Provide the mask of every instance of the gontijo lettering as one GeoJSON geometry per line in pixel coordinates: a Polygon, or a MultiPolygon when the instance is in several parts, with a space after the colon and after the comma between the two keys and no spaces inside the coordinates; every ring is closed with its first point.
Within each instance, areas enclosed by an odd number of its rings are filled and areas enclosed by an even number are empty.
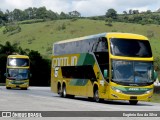
{"type": "Polygon", "coordinates": [[[77,56],[73,56],[69,57],[63,57],[53,58],[52,61],[52,67],[54,68],[56,66],[75,66],[77,63],[77,56]]]}

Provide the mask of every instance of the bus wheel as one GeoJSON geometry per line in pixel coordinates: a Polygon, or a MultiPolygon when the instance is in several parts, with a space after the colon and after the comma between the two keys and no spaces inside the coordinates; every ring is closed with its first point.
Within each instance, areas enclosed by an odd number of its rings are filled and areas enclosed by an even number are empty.
{"type": "Polygon", "coordinates": [[[136,105],[138,102],[138,100],[129,100],[129,103],[132,105],[136,105]]]}
{"type": "Polygon", "coordinates": [[[61,86],[58,85],[58,86],[57,90],[60,97],[63,97],[62,90],[61,91],[61,86]]]}
{"type": "Polygon", "coordinates": [[[94,94],[94,98],[93,98],[95,102],[103,102],[104,100],[105,99],[101,99],[100,100],[99,95],[98,89],[96,90],[95,90],[94,94]]]}
{"type": "Polygon", "coordinates": [[[21,90],[27,90],[29,88],[21,88],[21,90]]]}
{"type": "Polygon", "coordinates": [[[67,97],[66,88],[66,86],[63,86],[62,91],[62,95],[64,98],[67,97]]]}
{"type": "Polygon", "coordinates": [[[98,90],[99,89],[95,90],[94,95],[94,100],[95,102],[99,102],[100,101],[99,96],[98,90]]]}

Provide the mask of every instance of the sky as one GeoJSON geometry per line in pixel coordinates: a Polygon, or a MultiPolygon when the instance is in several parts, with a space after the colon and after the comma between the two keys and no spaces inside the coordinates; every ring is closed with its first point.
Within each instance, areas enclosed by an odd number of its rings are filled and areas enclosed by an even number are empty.
{"type": "Polygon", "coordinates": [[[47,10],[51,10],[58,13],[64,12],[67,13],[75,10],[81,13],[81,16],[87,17],[88,16],[92,16],[105,15],[108,9],[112,8],[116,10],[118,14],[119,13],[123,13],[123,11],[129,11],[130,9],[134,10],[145,11],[150,10],[154,12],[160,8],[160,0],[0,0],[0,11],[1,9],[4,13],[8,8],[9,11],[13,11],[15,8],[23,10],[28,8],[31,7],[35,7],[37,8],[45,6],[47,10]]]}

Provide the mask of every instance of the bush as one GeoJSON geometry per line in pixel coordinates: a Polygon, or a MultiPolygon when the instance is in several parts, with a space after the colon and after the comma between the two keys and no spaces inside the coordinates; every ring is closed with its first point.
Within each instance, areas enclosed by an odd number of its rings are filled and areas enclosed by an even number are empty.
{"type": "Polygon", "coordinates": [[[42,22],[46,21],[43,19],[35,19],[31,20],[28,20],[20,22],[18,23],[23,24],[30,24],[35,23],[42,22]]]}
{"type": "Polygon", "coordinates": [[[72,17],[71,22],[77,21],[79,19],[77,18],[73,18],[72,17]]]}
{"type": "Polygon", "coordinates": [[[3,30],[3,34],[9,33],[9,35],[11,35],[21,32],[21,27],[19,25],[15,24],[10,24],[4,27],[6,28],[3,30]]]}
{"type": "Polygon", "coordinates": [[[154,93],[160,94],[160,86],[154,86],[154,93]]]}
{"type": "Polygon", "coordinates": [[[57,29],[58,31],[66,29],[66,26],[64,22],[63,24],[58,26],[57,29]]]}

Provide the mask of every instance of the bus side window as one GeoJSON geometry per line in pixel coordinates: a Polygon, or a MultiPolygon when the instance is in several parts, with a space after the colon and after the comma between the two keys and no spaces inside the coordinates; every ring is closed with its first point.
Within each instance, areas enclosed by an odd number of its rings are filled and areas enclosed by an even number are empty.
{"type": "Polygon", "coordinates": [[[90,65],[87,65],[83,66],[65,66],[61,67],[62,73],[63,78],[68,78],[83,79],[90,79],[91,80],[96,79],[95,72],[94,74],[93,67],[90,65]]]}

